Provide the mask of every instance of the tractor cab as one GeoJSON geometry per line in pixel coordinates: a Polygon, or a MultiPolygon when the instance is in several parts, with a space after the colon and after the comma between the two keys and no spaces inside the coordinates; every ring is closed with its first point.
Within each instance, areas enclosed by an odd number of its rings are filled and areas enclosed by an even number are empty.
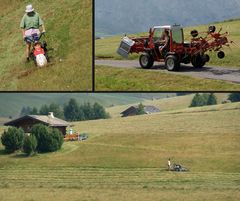
{"type": "Polygon", "coordinates": [[[183,28],[179,25],[167,25],[163,26],[157,26],[153,27],[152,32],[152,39],[153,43],[157,43],[158,41],[162,39],[164,31],[167,30],[169,33],[169,37],[170,39],[169,44],[169,48],[168,52],[176,52],[176,50],[178,51],[182,49],[184,42],[183,28]]]}

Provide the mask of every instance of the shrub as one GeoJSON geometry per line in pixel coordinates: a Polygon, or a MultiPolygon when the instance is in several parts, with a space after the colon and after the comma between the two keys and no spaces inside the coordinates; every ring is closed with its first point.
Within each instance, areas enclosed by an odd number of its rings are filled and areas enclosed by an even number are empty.
{"type": "Polygon", "coordinates": [[[40,152],[52,152],[57,150],[60,149],[63,143],[63,136],[61,132],[57,129],[53,129],[49,128],[48,127],[41,124],[36,124],[38,125],[33,126],[32,130],[32,134],[36,137],[37,141],[37,151],[40,152]]]}
{"type": "Polygon", "coordinates": [[[48,127],[42,124],[37,124],[33,126],[31,131],[32,135],[34,135],[36,137],[37,141],[37,151],[40,151],[45,149],[45,142],[43,142],[47,139],[48,133],[48,127]]]}
{"type": "Polygon", "coordinates": [[[141,103],[140,103],[137,108],[136,116],[137,115],[141,115],[145,114],[144,105],[141,103]]]}
{"type": "Polygon", "coordinates": [[[228,98],[228,100],[230,100],[232,102],[239,102],[240,100],[240,93],[231,93],[228,98]]]}
{"type": "Polygon", "coordinates": [[[29,135],[31,136],[25,136],[23,145],[23,149],[24,153],[25,153],[29,156],[34,153],[36,152],[37,144],[37,140],[35,136],[33,135],[29,135]]]}
{"type": "Polygon", "coordinates": [[[22,148],[24,137],[24,131],[20,128],[10,127],[6,132],[5,130],[1,138],[2,143],[5,147],[5,150],[9,153],[13,153],[13,152],[22,148]]]}

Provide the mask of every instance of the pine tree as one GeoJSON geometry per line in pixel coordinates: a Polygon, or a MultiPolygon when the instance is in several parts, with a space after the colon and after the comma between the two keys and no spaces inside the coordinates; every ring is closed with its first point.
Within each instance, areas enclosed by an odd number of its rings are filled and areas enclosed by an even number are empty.
{"type": "Polygon", "coordinates": [[[64,106],[64,115],[66,119],[67,120],[74,121],[78,120],[79,107],[78,104],[75,99],[70,99],[67,105],[64,106]]]}
{"type": "Polygon", "coordinates": [[[55,114],[53,115],[59,118],[63,119],[64,117],[63,109],[57,104],[55,103],[51,103],[48,108],[48,112],[52,112],[55,114]]]}
{"type": "Polygon", "coordinates": [[[240,93],[231,93],[228,98],[228,100],[230,100],[232,102],[239,102],[240,100],[240,93]]]}
{"type": "Polygon", "coordinates": [[[49,109],[48,105],[44,104],[45,105],[42,105],[39,111],[39,114],[42,115],[48,115],[49,109]]]}
{"type": "Polygon", "coordinates": [[[30,114],[33,115],[37,115],[38,113],[38,109],[35,107],[34,106],[31,110],[30,114]]]}
{"type": "Polygon", "coordinates": [[[216,105],[217,103],[217,99],[215,95],[213,94],[215,93],[211,93],[208,98],[207,103],[207,105],[216,105]]]}
{"type": "Polygon", "coordinates": [[[198,93],[196,94],[194,95],[196,96],[194,96],[190,105],[190,107],[196,107],[205,105],[205,101],[206,102],[204,97],[202,96],[198,93]]]}

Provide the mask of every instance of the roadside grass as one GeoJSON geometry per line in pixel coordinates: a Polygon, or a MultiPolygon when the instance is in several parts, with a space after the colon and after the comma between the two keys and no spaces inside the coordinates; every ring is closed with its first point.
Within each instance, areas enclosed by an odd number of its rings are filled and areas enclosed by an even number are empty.
{"type": "Polygon", "coordinates": [[[186,91],[186,89],[190,91],[209,91],[210,88],[213,91],[224,91],[228,90],[237,91],[240,89],[240,85],[238,84],[217,80],[213,80],[200,78],[196,78],[188,76],[180,75],[176,75],[163,72],[157,72],[152,70],[138,69],[130,69],[120,68],[101,66],[95,66],[95,79],[96,91],[138,91],[142,90],[147,91],[186,91]]]}
{"type": "MultiPolygon", "coordinates": [[[[78,122],[74,122],[73,129],[89,133],[89,139],[82,142],[65,142],[62,149],[58,152],[47,154],[39,154],[34,157],[16,157],[17,154],[6,155],[0,153],[0,196],[3,201],[17,200],[22,201],[31,200],[42,201],[59,200],[80,201],[107,200],[138,200],[143,201],[150,200],[184,200],[188,201],[217,200],[223,201],[228,200],[237,201],[240,197],[240,163],[239,159],[240,139],[239,133],[240,129],[239,120],[240,116],[239,109],[236,109],[236,104],[223,104],[221,109],[215,106],[201,108],[202,112],[198,112],[199,108],[195,108],[195,112],[187,109],[175,115],[171,111],[152,115],[145,115],[123,118],[78,122]],[[175,162],[180,163],[190,169],[190,172],[178,173],[166,171],[166,162],[169,157],[175,162]],[[210,107],[215,107],[215,111],[209,111],[210,107]]],[[[0,143],[0,150],[3,149],[0,143]]]]}
{"type": "Polygon", "coordinates": [[[92,90],[92,4],[92,0],[86,0],[82,1],[78,0],[63,1],[59,0],[55,1],[43,0],[45,1],[33,0],[29,2],[23,1],[14,1],[7,2],[4,0],[0,5],[1,10],[0,14],[1,18],[0,23],[2,30],[0,33],[1,40],[0,55],[1,62],[0,67],[0,90],[22,90],[26,91],[33,90],[65,90],[69,91],[74,90],[92,90]],[[34,66],[33,62],[26,64],[24,60],[24,52],[25,46],[22,40],[19,27],[20,21],[24,13],[24,9],[27,3],[32,3],[35,8],[41,15],[45,23],[47,31],[46,35],[46,39],[48,43],[48,47],[54,49],[49,52],[51,59],[50,65],[41,69],[34,66]]]}
{"type": "MultiPolygon", "coordinates": [[[[218,59],[215,52],[209,53],[210,57],[210,61],[209,63],[210,65],[221,66],[240,67],[240,39],[239,35],[240,25],[240,20],[233,20],[231,21],[224,22],[218,23],[212,23],[216,25],[217,31],[222,27],[223,31],[222,33],[226,32],[226,31],[230,33],[229,37],[230,41],[233,41],[239,45],[237,46],[233,44],[231,45],[231,49],[227,48],[224,48],[225,54],[226,52],[226,57],[223,59],[218,59]]],[[[123,58],[115,52],[119,46],[122,36],[117,35],[119,36],[115,36],[107,38],[96,40],[95,41],[96,50],[95,51],[95,58],[98,59],[111,59],[122,60],[123,58]]],[[[190,31],[196,28],[199,32],[203,32],[208,30],[208,25],[200,25],[202,26],[198,26],[188,27],[184,28],[185,39],[186,41],[190,41],[191,37],[190,36],[190,31]]],[[[136,59],[140,56],[137,54],[133,54],[129,56],[129,60],[136,59]]],[[[134,35],[129,35],[130,37],[133,36],[146,36],[149,34],[147,33],[138,33],[134,35]]],[[[146,27],[147,31],[149,27],[146,27]]]]}

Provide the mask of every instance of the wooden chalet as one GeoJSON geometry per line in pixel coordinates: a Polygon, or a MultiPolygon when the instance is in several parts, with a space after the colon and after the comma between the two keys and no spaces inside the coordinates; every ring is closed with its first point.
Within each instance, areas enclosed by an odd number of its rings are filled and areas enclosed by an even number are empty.
{"type": "Polygon", "coordinates": [[[66,135],[66,130],[69,125],[69,123],[61,119],[54,117],[53,113],[51,112],[50,111],[49,115],[29,115],[23,116],[19,118],[15,119],[5,123],[4,125],[7,126],[13,126],[19,128],[21,127],[24,131],[26,133],[30,133],[33,126],[40,123],[42,124],[50,127],[59,129],[62,133],[64,135],[66,135]]]}
{"type": "MultiPolygon", "coordinates": [[[[135,116],[137,113],[138,106],[131,106],[119,114],[123,115],[121,116],[124,117],[131,116],[135,116]]],[[[160,110],[154,106],[144,106],[144,110],[145,114],[150,114],[160,112],[160,110]]]]}

